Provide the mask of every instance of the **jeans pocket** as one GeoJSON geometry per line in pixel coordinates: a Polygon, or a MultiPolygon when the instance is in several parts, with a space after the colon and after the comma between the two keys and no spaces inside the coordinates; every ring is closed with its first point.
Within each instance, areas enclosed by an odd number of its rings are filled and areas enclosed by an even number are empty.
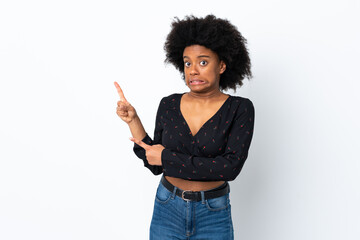
{"type": "Polygon", "coordinates": [[[162,183],[161,182],[158,186],[155,199],[156,199],[157,202],[164,204],[168,202],[171,198],[172,192],[169,191],[169,190],[164,187],[162,183]]]}
{"type": "Polygon", "coordinates": [[[209,199],[206,200],[206,206],[208,210],[213,211],[219,211],[227,208],[229,204],[229,193],[220,197],[209,199]]]}

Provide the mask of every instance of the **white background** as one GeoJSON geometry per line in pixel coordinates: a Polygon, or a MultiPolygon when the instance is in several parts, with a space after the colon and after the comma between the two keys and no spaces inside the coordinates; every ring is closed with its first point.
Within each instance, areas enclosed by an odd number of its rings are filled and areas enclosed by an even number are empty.
{"type": "Polygon", "coordinates": [[[188,91],[175,68],[162,62],[165,57],[163,45],[173,17],[191,14],[202,17],[210,13],[232,21],[248,41],[254,78],[235,93],[231,90],[226,93],[250,98],[255,105],[255,129],[249,156],[241,173],[231,184],[231,199],[235,239],[248,240],[351,240],[360,239],[360,214],[359,93],[360,17],[359,1],[316,1],[312,0],[292,1],[283,0],[269,1],[125,1],[64,1],[1,1],[0,8],[0,240],[22,239],[51,240],[62,239],[147,239],[156,188],[161,176],[154,176],[133,153],[129,127],[115,114],[118,97],[113,81],[118,81],[130,103],[135,107],[149,135],[153,137],[156,110],[161,98],[170,94],[188,91]]]}

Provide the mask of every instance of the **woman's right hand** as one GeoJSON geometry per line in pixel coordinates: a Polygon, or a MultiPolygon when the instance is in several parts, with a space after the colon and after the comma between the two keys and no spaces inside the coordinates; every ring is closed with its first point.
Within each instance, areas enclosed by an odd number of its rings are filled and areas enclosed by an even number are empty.
{"type": "Polygon", "coordinates": [[[117,82],[114,82],[114,84],[117,90],[120,97],[120,101],[117,102],[117,108],[116,112],[119,117],[124,121],[129,124],[132,121],[137,117],[137,114],[135,109],[126,99],[122,91],[122,90],[117,82]]]}

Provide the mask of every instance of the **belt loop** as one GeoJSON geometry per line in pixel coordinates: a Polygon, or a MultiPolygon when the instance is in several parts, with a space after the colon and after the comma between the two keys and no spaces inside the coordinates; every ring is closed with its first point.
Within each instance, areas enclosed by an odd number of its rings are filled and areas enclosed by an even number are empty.
{"type": "Polygon", "coordinates": [[[174,199],[176,194],[177,188],[178,187],[174,186],[173,192],[171,196],[171,199],[174,199]]]}
{"type": "Polygon", "coordinates": [[[205,204],[205,200],[204,191],[200,191],[201,195],[202,204],[205,204]]]}

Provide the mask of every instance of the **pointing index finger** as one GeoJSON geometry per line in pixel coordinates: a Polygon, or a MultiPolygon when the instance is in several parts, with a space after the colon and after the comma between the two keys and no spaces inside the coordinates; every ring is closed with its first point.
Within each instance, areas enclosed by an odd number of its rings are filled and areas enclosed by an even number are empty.
{"type": "Polygon", "coordinates": [[[150,145],[149,145],[145,143],[141,140],[135,139],[137,138],[130,137],[129,139],[146,150],[150,145]]]}
{"type": "Polygon", "coordinates": [[[123,101],[123,99],[126,103],[127,101],[124,95],[122,90],[117,82],[115,80],[114,84],[117,90],[118,94],[120,98],[120,101],[123,101]]]}

